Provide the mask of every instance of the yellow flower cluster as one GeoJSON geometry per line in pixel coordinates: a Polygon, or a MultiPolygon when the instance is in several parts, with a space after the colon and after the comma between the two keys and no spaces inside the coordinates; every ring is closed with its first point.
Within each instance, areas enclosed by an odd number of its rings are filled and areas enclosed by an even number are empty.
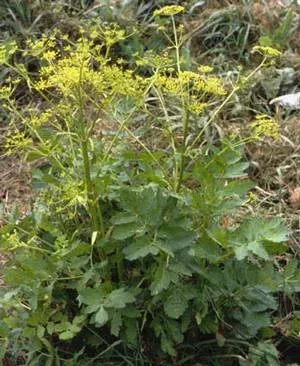
{"type": "MultiPolygon", "coordinates": [[[[77,181],[78,180],[75,180],[71,181],[65,182],[63,190],[59,192],[60,199],[64,201],[64,205],[61,206],[60,211],[60,212],[64,211],[67,207],[72,207],[76,210],[76,206],[81,205],[85,206],[87,203],[87,199],[85,194],[84,196],[84,187],[83,182],[77,181]]],[[[70,218],[73,218],[73,215],[75,215],[75,210],[73,213],[69,212],[69,214],[71,214],[70,218]]]]}
{"type": "Polygon", "coordinates": [[[179,5],[168,5],[170,6],[165,6],[160,9],[155,10],[154,13],[155,16],[173,16],[179,13],[184,11],[184,7],[179,5]]]}
{"type": "Polygon", "coordinates": [[[211,66],[205,65],[201,65],[198,67],[198,71],[201,73],[209,73],[213,71],[213,68],[211,66]]]}
{"type": "Polygon", "coordinates": [[[49,62],[49,63],[54,60],[57,56],[57,52],[54,50],[47,50],[42,56],[42,58],[49,62]]]}
{"type": "Polygon", "coordinates": [[[251,202],[256,202],[258,200],[258,196],[254,193],[253,192],[249,192],[248,195],[248,201],[251,202]]]}
{"type": "Polygon", "coordinates": [[[89,30],[89,37],[93,40],[94,40],[100,37],[100,33],[99,28],[97,25],[93,25],[89,30]]]}
{"type": "Polygon", "coordinates": [[[182,71],[174,76],[170,76],[159,74],[155,81],[155,86],[165,92],[184,99],[186,106],[189,110],[191,112],[195,114],[199,114],[209,105],[203,101],[203,97],[207,100],[206,96],[224,96],[226,93],[219,79],[215,77],[204,74],[212,70],[208,67],[204,67],[201,74],[190,71],[182,71]]]}
{"type": "Polygon", "coordinates": [[[221,84],[220,79],[215,77],[202,75],[191,71],[183,71],[178,73],[177,77],[161,75],[157,76],[156,85],[163,88],[168,92],[177,95],[187,95],[191,93],[202,94],[207,93],[220,96],[224,96],[226,93],[224,89],[221,84]]]}
{"type": "Polygon", "coordinates": [[[42,68],[40,73],[41,77],[37,82],[35,86],[38,90],[55,89],[65,97],[74,96],[78,95],[79,88],[85,90],[87,94],[91,96],[95,99],[117,95],[121,95],[133,97],[139,97],[143,92],[143,79],[139,77],[135,77],[132,71],[128,70],[123,70],[118,66],[114,65],[110,66],[100,53],[100,49],[95,46],[93,42],[82,38],[77,44],[74,50],[65,51],[67,54],[62,58],[57,59],[42,68]]]}
{"type": "Polygon", "coordinates": [[[0,236],[1,240],[1,249],[7,252],[11,252],[17,249],[25,246],[25,243],[20,239],[20,235],[17,232],[15,228],[11,233],[7,233],[0,236]]]}
{"type": "Polygon", "coordinates": [[[9,86],[2,86],[0,89],[0,99],[8,99],[10,96],[12,92],[12,88],[11,85],[7,85],[9,86]]]}
{"type": "Polygon", "coordinates": [[[57,90],[65,96],[71,96],[83,83],[88,84],[90,80],[94,81],[93,72],[89,69],[87,61],[81,61],[69,58],[59,60],[56,64],[48,66],[42,68],[40,73],[41,79],[37,82],[35,86],[37,90],[43,90],[53,88],[57,90]]]}
{"type": "Polygon", "coordinates": [[[197,100],[197,98],[192,97],[190,102],[188,106],[189,111],[193,113],[198,115],[202,113],[203,111],[208,105],[207,103],[202,103],[197,100]]]}
{"type": "Polygon", "coordinates": [[[29,116],[31,117],[25,118],[25,120],[23,122],[24,125],[30,125],[35,127],[39,127],[48,123],[51,118],[53,118],[53,111],[52,109],[48,109],[36,115],[33,113],[29,116]]]}
{"type": "Polygon", "coordinates": [[[83,180],[78,179],[70,174],[69,180],[67,177],[66,179],[66,174],[62,174],[60,178],[64,178],[62,186],[53,186],[49,190],[41,192],[40,198],[47,203],[47,207],[53,210],[57,213],[66,215],[65,218],[73,220],[76,215],[78,207],[87,205],[87,198],[85,194],[84,184],[83,180]],[[57,202],[61,202],[58,206],[57,202]]]}
{"type": "Polygon", "coordinates": [[[102,35],[105,45],[109,47],[118,42],[124,39],[125,39],[125,31],[118,26],[117,24],[112,24],[114,25],[109,25],[105,27],[102,33],[104,35],[102,35]]]}
{"type": "Polygon", "coordinates": [[[3,64],[7,63],[12,55],[17,51],[18,47],[15,41],[9,41],[1,45],[0,46],[0,65],[3,64]]]}
{"type": "Polygon", "coordinates": [[[258,139],[265,136],[271,138],[275,140],[278,140],[280,136],[280,127],[278,123],[279,122],[277,122],[267,115],[263,114],[264,115],[258,115],[256,116],[256,120],[251,124],[251,128],[253,133],[253,138],[258,139]]]}
{"type": "Polygon", "coordinates": [[[280,51],[272,47],[262,46],[255,46],[252,51],[255,52],[257,52],[267,57],[273,58],[275,57],[279,57],[283,54],[280,51]]]}
{"type": "Polygon", "coordinates": [[[221,84],[220,80],[216,77],[208,77],[206,78],[201,79],[199,78],[194,84],[194,88],[199,91],[203,90],[203,92],[208,93],[215,95],[222,96],[226,95],[226,91],[225,90],[221,84]]]}
{"type": "Polygon", "coordinates": [[[33,144],[33,140],[29,137],[23,132],[18,130],[9,133],[6,137],[4,146],[7,151],[7,154],[10,155],[14,153],[14,151],[18,150],[19,151],[26,150],[27,147],[33,144]]]}
{"type": "Polygon", "coordinates": [[[27,49],[23,51],[23,55],[25,56],[29,54],[40,59],[44,59],[48,61],[49,61],[55,58],[56,54],[55,50],[54,49],[56,45],[55,33],[50,36],[43,34],[41,38],[37,40],[33,41],[34,40],[28,39],[26,42],[27,49]]]}

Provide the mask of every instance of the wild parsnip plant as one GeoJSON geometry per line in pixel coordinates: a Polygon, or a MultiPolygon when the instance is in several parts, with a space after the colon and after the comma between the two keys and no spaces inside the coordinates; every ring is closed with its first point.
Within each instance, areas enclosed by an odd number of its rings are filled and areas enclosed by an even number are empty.
{"type": "Polygon", "coordinates": [[[246,352],[227,356],[247,362],[247,348],[255,349],[255,338],[259,333],[274,334],[272,314],[278,307],[277,291],[290,293],[298,289],[297,266],[290,265],[288,271],[277,271],[273,264],[274,256],[284,252],[288,232],[278,220],[266,220],[256,217],[243,218],[238,212],[249,200],[247,194],[253,185],[246,177],[249,164],[243,161],[243,143],[266,135],[275,137],[275,122],[266,117],[257,119],[253,135],[244,139],[225,139],[212,145],[205,138],[205,133],[234,93],[245,86],[251,78],[277,51],[260,47],[264,59],[254,71],[240,78],[230,91],[206,64],[188,70],[182,58],[183,30],[176,25],[175,16],[184,10],[181,6],[168,6],[155,12],[156,17],[166,17],[171,23],[173,34],[160,29],[171,44],[163,55],[147,54],[143,60],[137,59],[135,71],[128,70],[122,58],[113,63],[111,55],[111,47],[128,36],[117,25],[101,28],[94,27],[88,32],[82,31],[76,42],[57,31],[36,41],[28,40],[24,50],[11,42],[1,46],[1,64],[10,68],[13,76],[1,90],[2,101],[12,116],[11,131],[6,140],[7,153],[21,152],[28,161],[39,160],[39,168],[33,169],[33,185],[40,191],[28,217],[7,224],[1,231],[1,250],[7,253],[9,259],[4,271],[5,286],[1,288],[0,311],[0,338],[2,359],[32,365],[90,365],[108,361],[123,365],[146,364],[174,363],[181,357],[179,345],[185,342],[216,342],[222,348],[219,353],[232,352],[232,340],[241,343],[246,352]],[[14,95],[19,83],[25,83],[32,94],[38,95],[38,103],[22,109],[14,95]],[[19,62],[20,56],[40,63],[39,73],[33,75],[19,62]],[[204,123],[197,123],[202,115],[204,123]]]}

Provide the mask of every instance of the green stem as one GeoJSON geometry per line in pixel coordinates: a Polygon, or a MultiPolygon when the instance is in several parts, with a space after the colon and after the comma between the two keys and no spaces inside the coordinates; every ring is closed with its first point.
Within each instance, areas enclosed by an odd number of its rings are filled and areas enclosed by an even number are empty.
{"type": "Polygon", "coordinates": [[[119,282],[123,282],[124,278],[124,272],[123,257],[122,253],[119,247],[116,252],[117,260],[117,268],[119,280],[119,282]]]}
{"type": "Polygon", "coordinates": [[[81,148],[84,165],[85,180],[87,196],[88,204],[92,220],[93,231],[100,232],[103,236],[103,224],[102,215],[98,216],[98,207],[100,208],[98,204],[98,198],[93,186],[93,181],[92,183],[91,175],[90,162],[88,154],[88,145],[87,141],[84,137],[81,141],[81,148]]]}
{"type": "Polygon", "coordinates": [[[106,49],[105,56],[105,60],[108,60],[108,57],[110,52],[111,46],[108,46],[107,44],[106,49]]]}
{"type": "MultiPolygon", "coordinates": [[[[240,90],[242,86],[238,85],[232,89],[232,90],[218,108],[214,111],[206,124],[201,130],[189,147],[190,151],[192,149],[202,136],[205,130],[214,120],[219,113],[229,101],[236,92],[240,90]]],[[[249,81],[253,76],[255,74],[260,70],[265,63],[267,59],[268,58],[264,57],[261,63],[252,71],[245,77],[244,82],[245,83],[249,81]]]]}
{"type": "MultiPolygon", "coordinates": [[[[183,141],[181,147],[179,168],[177,164],[177,160],[175,161],[176,169],[176,174],[177,180],[175,190],[177,194],[180,191],[182,184],[185,167],[186,159],[187,142],[189,123],[189,113],[184,95],[183,85],[181,83],[181,97],[183,109],[184,110],[183,115],[183,141]]],[[[180,79],[181,68],[180,61],[180,42],[179,44],[176,28],[174,17],[171,17],[174,36],[174,45],[176,53],[177,70],[179,79],[180,79]]]]}
{"type": "Polygon", "coordinates": [[[83,92],[81,84],[83,79],[83,67],[81,67],[80,74],[78,93],[79,107],[79,116],[78,120],[79,130],[79,135],[82,155],[84,167],[85,185],[87,198],[87,202],[92,221],[92,225],[93,231],[99,232],[103,237],[104,231],[103,218],[101,208],[98,200],[98,196],[94,185],[92,181],[91,172],[91,167],[89,155],[88,137],[87,129],[85,125],[84,112],[84,107],[83,92]]]}
{"type": "Polygon", "coordinates": [[[185,168],[186,158],[187,142],[189,123],[189,111],[187,107],[187,106],[184,107],[183,128],[183,140],[182,144],[180,157],[179,174],[176,187],[176,194],[180,191],[183,179],[183,176],[185,168]]]}
{"type": "Polygon", "coordinates": [[[176,51],[177,69],[177,70],[179,74],[181,70],[180,61],[180,45],[178,41],[177,33],[176,28],[175,21],[173,16],[171,16],[173,30],[174,36],[174,46],[176,51]]]}
{"type": "Polygon", "coordinates": [[[214,111],[209,120],[201,130],[189,147],[189,149],[192,149],[199,140],[203,134],[206,128],[213,122],[215,118],[223,108],[228,102],[231,98],[240,88],[239,86],[236,87],[232,89],[232,90],[218,108],[214,111]]]}

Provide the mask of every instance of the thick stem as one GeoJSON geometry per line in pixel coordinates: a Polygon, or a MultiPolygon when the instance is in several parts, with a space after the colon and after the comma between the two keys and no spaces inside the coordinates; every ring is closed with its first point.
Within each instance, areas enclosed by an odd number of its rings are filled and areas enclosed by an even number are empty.
{"type": "MultiPolygon", "coordinates": [[[[180,190],[182,183],[185,166],[186,156],[187,140],[189,124],[189,113],[184,96],[184,88],[181,83],[181,96],[183,111],[184,109],[183,116],[183,139],[181,147],[179,167],[178,168],[177,161],[175,162],[176,168],[176,181],[177,179],[175,190],[178,193],[180,190]]],[[[180,45],[178,39],[176,27],[173,15],[171,18],[172,22],[174,37],[174,45],[176,53],[177,69],[178,77],[180,81],[181,66],[180,61],[180,45]]]]}
{"type": "Polygon", "coordinates": [[[117,261],[117,268],[119,280],[119,282],[123,282],[124,280],[124,273],[123,256],[121,251],[120,248],[118,248],[116,253],[117,261]]]}
{"type": "Polygon", "coordinates": [[[98,196],[94,185],[92,181],[91,172],[91,168],[89,154],[88,138],[89,138],[88,130],[85,123],[84,114],[84,103],[82,86],[83,74],[83,64],[80,71],[79,85],[78,90],[79,112],[78,125],[79,123],[79,135],[81,146],[81,150],[84,166],[85,185],[87,198],[87,202],[90,215],[91,215],[93,231],[99,232],[103,237],[104,231],[103,218],[100,205],[98,200],[98,196]]]}
{"type": "Polygon", "coordinates": [[[189,111],[186,105],[184,109],[183,126],[183,140],[181,150],[180,159],[179,174],[176,187],[177,194],[180,190],[182,184],[185,167],[186,159],[187,139],[188,135],[189,121],[189,111]]]}
{"type": "Polygon", "coordinates": [[[173,30],[174,36],[174,41],[176,53],[177,66],[177,70],[179,74],[181,70],[180,61],[180,46],[178,40],[176,28],[174,17],[173,16],[171,17],[173,30]]]}
{"type": "Polygon", "coordinates": [[[85,182],[87,195],[88,205],[90,213],[92,220],[93,231],[100,232],[103,236],[104,232],[102,213],[98,201],[97,192],[95,191],[91,176],[90,162],[88,154],[88,143],[86,138],[82,138],[81,143],[81,148],[84,165],[85,182]]]}

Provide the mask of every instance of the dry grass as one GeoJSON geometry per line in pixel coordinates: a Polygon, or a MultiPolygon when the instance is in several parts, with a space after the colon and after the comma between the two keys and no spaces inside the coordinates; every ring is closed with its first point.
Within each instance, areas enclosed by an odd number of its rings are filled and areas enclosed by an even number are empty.
{"type": "Polygon", "coordinates": [[[256,192],[258,197],[257,204],[259,210],[271,216],[282,217],[292,230],[290,241],[291,250],[300,256],[300,206],[299,202],[295,202],[295,193],[300,186],[300,116],[295,115],[287,120],[282,122],[282,132],[281,137],[277,142],[265,141],[248,146],[247,151],[250,159],[253,163],[251,171],[251,178],[257,183],[258,187],[256,192]]]}
{"type": "MultiPolygon", "coordinates": [[[[30,187],[30,166],[15,157],[2,157],[0,163],[0,203],[2,207],[2,211],[5,215],[12,211],[15,207],[22,216],[27,214],[29,210],[31,201],[33,197],[33,194],[30,187]]],[[[4,223],[0,215],[0,225],[4,223]]]]}

